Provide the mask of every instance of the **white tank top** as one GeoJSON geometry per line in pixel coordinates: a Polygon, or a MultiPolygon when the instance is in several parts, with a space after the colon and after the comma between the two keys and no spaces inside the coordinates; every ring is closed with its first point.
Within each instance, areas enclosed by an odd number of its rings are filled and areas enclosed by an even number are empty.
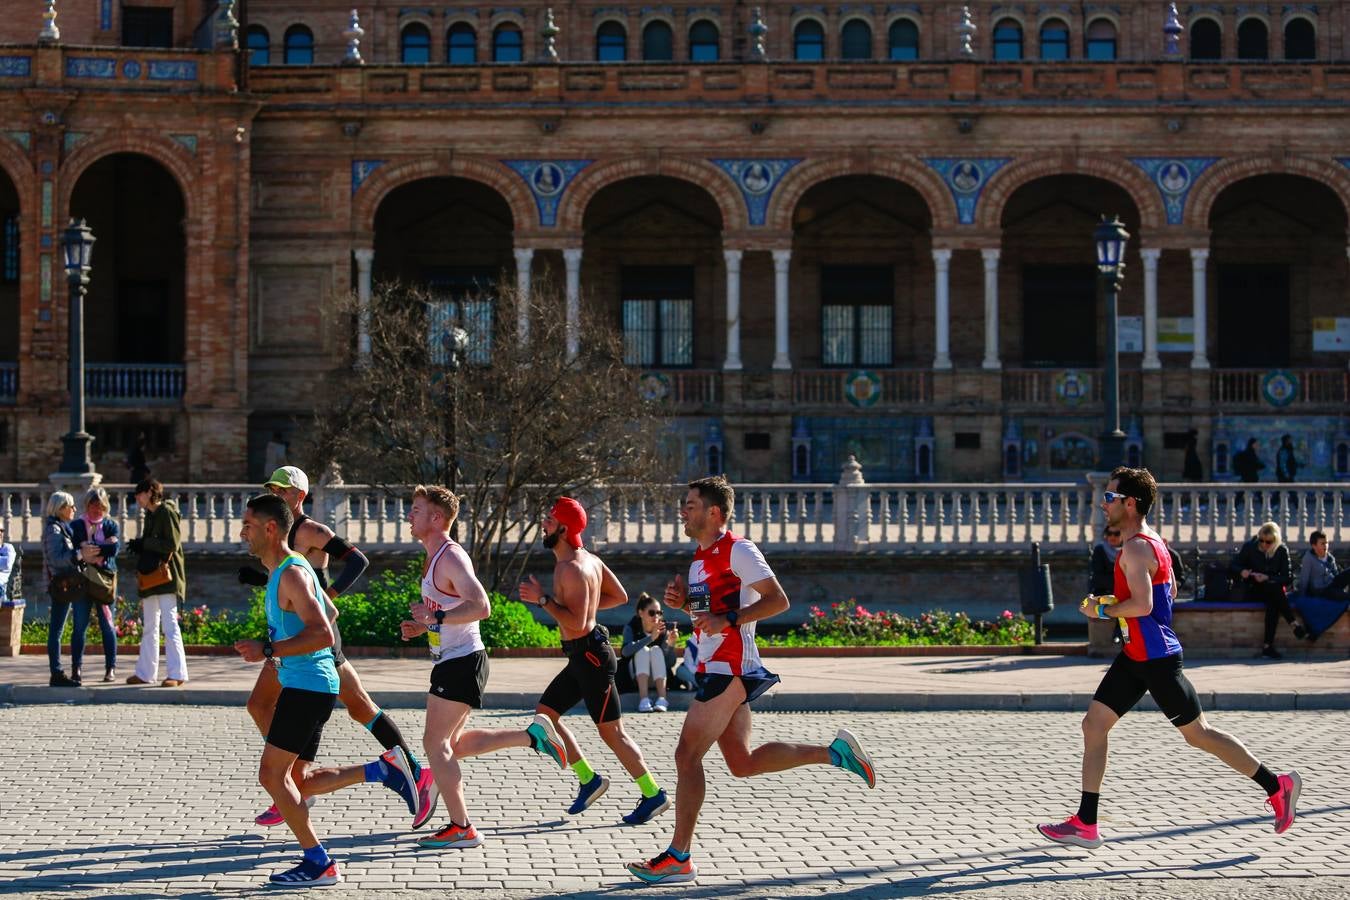
{"type": "MultiPolygon", "coordinates": [[[[439,630],[439,647],[437,647],[434,634],[430,635],[433,660],[437,662],[464,656],[485,648],[480,635],[479,622],[475,621],[465,624],[442,623],[439,627],[433,623],[429,628],[434,632],[439,630]]],[[[445,592],[435,584],[435,567],[442,555],[448,552],[459,557],[460,563],[472,574],[472,563],[462,547],[448,538],[433,557],[425,572],[421,584],[423,602],[433,610],[453,610],[464,602],[459,595],[445,592]]]]}

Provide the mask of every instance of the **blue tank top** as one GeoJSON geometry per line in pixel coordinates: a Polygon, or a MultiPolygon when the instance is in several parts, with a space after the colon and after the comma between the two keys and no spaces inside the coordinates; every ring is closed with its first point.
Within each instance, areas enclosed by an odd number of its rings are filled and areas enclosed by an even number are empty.
{"type": "MultiPolygon", "coordinates": [[[[321,693],[337,694],[339,690],[339,681],[331,648],[325,648],[305,654],[276,659],[281,686],[321,693]]],[[[276,642],[292,637],[304,628],[303,620],[294,612],[281,609],[278,599],[278,587],[281,575],[290,566],[300,566],[308,573],[311,590],[323,610],[323,600],[316,594],[318,579],[311,566],[302,556],[291,554],[272,572],[267,585],[265,597],[265,608],[270,641],[276,642]]]]}

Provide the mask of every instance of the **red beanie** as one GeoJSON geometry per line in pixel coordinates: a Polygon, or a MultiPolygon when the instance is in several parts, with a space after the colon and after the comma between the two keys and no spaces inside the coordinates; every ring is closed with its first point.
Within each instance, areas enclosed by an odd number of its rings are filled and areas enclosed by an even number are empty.
{"type": "Polygon", "coordinates": [[[550,512],[551,516],[568,529],[565,539],[572,547],[582,547],[581,533],[585,530],[588,519],[585,509],[575,500],[567,497],[563,497],[558,499],[550,512]]]}

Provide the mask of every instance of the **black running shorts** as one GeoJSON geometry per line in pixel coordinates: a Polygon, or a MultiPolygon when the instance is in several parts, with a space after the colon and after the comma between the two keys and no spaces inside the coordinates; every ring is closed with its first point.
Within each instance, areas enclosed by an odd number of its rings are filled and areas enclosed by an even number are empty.
{"type": "Polygon", "coordinates": [[[444,660],[436,664],[431,673],[429,695],[441,699],[464,704],[475,709],[481,709],[489,672],[488,653],[484,650],[478,650],[465,655],[444,660]]]}
{"type": "Polygon", "coordinates": [[[323,728],[337,702],[337,694],[323,693],[283,686],[278,698],[266,742],[285,751],[298,754],[299,758],[311,762],[316,759],[323,728]]]}
{"type": "Polygon", "coordinates": [[[538,703],[563,715],[583,699],[592,720],[597,724],[621,719],[621,709],[615,681],[617,662],[612,646],[606,640],[594,639],[585,642],[585,646],[569,653],[567,665],[553,680],[540,698],[538,703]]]}
{"type": "Polygon", "coordinates": [[[1183,672],[1183,656],[1179,653],[1161,658],[1136,662],[1121,652],[1116,658],[1104,676],[1094,695],[1093,699],[1109,707],[1119,716],[1125,715],[1142,697],[1147,691],[1174,726],[1180,728],[1196,720],[1201,714],[1201,705],[1195,690],[1183,672]]]}
{"type": "Polygon", "coordinates": [[[746,696],[742,703],[749,703],[757,698],[780,681],[778,676],[763,669],[759,669],[739,676],[713,673],[696,673],[695,702],[709,702],[726,691],[733,681],[739,679],[743,684],[746,696]]]}

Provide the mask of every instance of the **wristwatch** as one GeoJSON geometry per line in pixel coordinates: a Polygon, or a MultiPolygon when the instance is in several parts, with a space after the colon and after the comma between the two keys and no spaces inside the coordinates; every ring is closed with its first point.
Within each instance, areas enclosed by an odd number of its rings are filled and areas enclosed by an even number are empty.
{"type": "Polygon", "coordinates": [[[263,642],[262,650],[265,660],[271,663],[274,659],[274,649],[272,640],[268,639],[263,642]]]}
{"type": "Polygon", "coordinates": [[[437,609],[434,613],[435,623],[438,629],[441,625],[446,615],[446,611],[442,609],[437,609]]]}
{"type": "Polygon", "coordinates": [[[725,614],[725,618],[732,627],[738,627],[739,615],[739,611],[733,609],[725,614]]]}

